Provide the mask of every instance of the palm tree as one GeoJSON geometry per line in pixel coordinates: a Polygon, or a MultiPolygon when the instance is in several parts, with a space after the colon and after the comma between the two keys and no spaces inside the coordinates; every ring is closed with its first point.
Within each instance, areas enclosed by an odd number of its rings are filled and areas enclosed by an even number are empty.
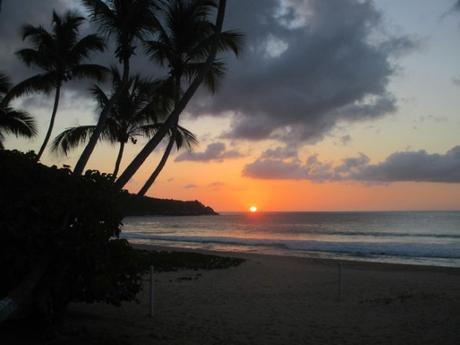
{"type": "MultiPolygon", "coordinates": [[[[180,115],[187,105],[203,81],[212,81],[211,76],[222,66],[220,61],[215,61],[217,53],[226,50],[231,46],[224,42],[228,36],[222,37],[222,28],[225,15],[226,0],[220,0],[217,13],[216,25],[209,23],[207,17],[211,7],[216,4],[214,1],[193,0],[191,4],[204,4],[204,10],[195,10],[187,12],[189,13],[195,13],[200,19],[196,22],[203,21],[209,24],[200,23],[196,26],[198,33],[196,38],[195,45],[192,44],[183,55],[189,55],[185,57],[188,66],[180,75],[182,79],[183,74],[188,77],[189,85],[183,93],[181,97],[177,97],[174,109],[170,114],[164,123],[164,125],[149,141],[129,165],[116,181],[118,187],[123,188],[130,179],[145,161],[150,154],[159,144],[170,129],[176,127],[178,123],[180,115]],[[202,28],[209,28],[206,30],[202,28]]],[[[181,21],[167,17],[166,23],[169,23],[168,28],[172,32],[175,26],[181,26],[181,21]]],[[[163,37],[165,41],[174,36],[163,29],[159,29],[160,31],[159,36],[163,37]]],[[[173,73],[178,86],[178,71],[173,73]]],[[[237,40],[237,34],[230,32],[230,36],[237,40]]],[[[156,49],[150,49],[152,52],[153,56],[161,56],[153,53],[156,49]]],[[[177,0],[175,6],[180,6],[181,1],[177,0]]],[[[185,31],[182,29],[173,31],[181,32],[185,31]]],[[[177,11],[174,13],[182,13],[182,11],[177,11]]],[[[166,55],[163,61],[167,61],[166,55]]],[[[165,8],[167,14],[168,7],[165,8]]],[[[172,53],[170,58],[172,61],[172,53]]]]}
{"type": "MultiPolygon", "coordinates": [[[[196,76],[205,62],[212,45],[216,40],[214,26],[208,19],[210,12],[215,5],[215,1],[205,0],[171,0],[161,9],[163,16],[167,20],[158,22],[158,33],[154,40],[146,41],[144,45],[147,53],[152,60],[163,66],[168,66],[170,76],[176,89],[176,104],[181,95],[181,88],[184,76],[190,81],[196,76]]],[[[241,49],[243,36],[239,33],[232,31],[223,31],[217,37],[217,52],[224,52],[231,50],[237,57],[241,49]]],[[[215,92],[219,79],[224,73],[224,63],[217,61],[213,61],[211,70],[206,76],[205,81],[206,85],[211,92],[215,92]]]]}
{"type": "Polygon", "coordinates": [[[175,144],[177,151],[181,150],[183,146],[190,151],[192,150],[194,146],[198,144],[198,140],[194,134],[185,128],[178,125],[175,127],[168,130],[169,139],[168,144],[165,150],[159,163],[156,168],[152,173],[138,193],[138,195],[145,195],[157,178],[166,164],[166,163],[175,144]]]}
{"type": "Polygon", "coordinates": [[[72,79],[92,78],[102,80],[107,69],[99,65],[82,63],[93,51],[103,51],[105,47],[103,40],[96,35],[92,34],[78,39],[79,28],[85,19],[72,11],[67,11],[62,18],[54,12],[52,16],[52,33],[39,26],[25,25],[22,34],[24,40],[29,39],[33,47],[24,49],[17,52],[18,57],[27,65],[41,68],[43,72],[25,80],[13,88],[10,97],[16,97],[20,95],[35,92],[43,92],[48,93],[55,89],[54,105],[48,129],[45,138],[36,158],[40,159],[50,139],[59,105],[61,90],[64,83],[72,79]]]}
{"type": "Polygon", "coordinates": [[[105,34],[107,38],[114,36],[116,44],[115,54],[123,68],[122,82],[118,90],[113,94],[100,114],[98,122],[93,132],[74,169],[74,174],[80,175],[83,171],[95,147],[104,128],[112,106],[116,103],[119,96],[128,85],[130,72],[130,61],[135,52],[136,48],[135,43],[139,40],[143,40],[147,34],[155,30],[157,20],[155,15],[158,0],[83,0],[83,4],[89,12],[92,19],[98,26],[101,33],[105,34]]]}
{"type": "Polygon", "coordinates": [[[34,120],[27,112],[16,110],[10,107],[8,103],[4,103],[3,100],[7,97],[11,87],[9,79],[6,75],[0,72],[0,149],[4,149],[3,142],[5,133],[11,133],[17,136],[31,137],[35,136],[37,132],[34,120]]]}
{"type": "MultiPolygon", "coordinates": [[[[213,26],[208,20],[210,11],[215,5],[215,1],[203,0],[173,0],[165,4],[161,11],[166,22],[159,22],[158,34],[155,40],[145,42],[146,51],[152,60],[163,66],[169,66],[169,79],[173,85],[175,105],[177,105],[183,92],[182,87],[184,80],[189,81],[198,74],[213,41],[213,26]]],[[[232,31],[224,31],[218,37],[218,51],[223,52],[230,50],[238,57],[242,43],[242,35],[232,31]]],[[[205,85],[212,93],[216,91],[219,80],[225,73],[225,64],[220,61],[213,61],[212,66],[205,79],[205,85]]],[[[160,172],[157,167],[152,175],[147,181],[139,194],[145,194],[151,186],[160,172]]],[[[169,144],[160,165],[164,166],[171,150],[169,144]]],[[[172,136],[170,141],[174,141],[174,135],[181,133],[173,127],[168,133],[172,136]]]]}
{"type": "MultiPolygon", "coordinates": [[[[113,173],[114,178],[117,176],[124,152],[125,146],[128,142],[136,143],[139,136],[149,135],[155,131],[157,119],[166,111],[167,103],[158,98],[162,96],[157,92],[162,83],[155,81],[146,80],[137,75],[129,79],[128,86],[118,98],[116,103],[112,107],[104,129],[100,135],[99,140],[107,141],[113,144],[119,144],[119,149],[113,173]]],[[[52,145],[53,152],[61,152],[67,155],[70,150],[86,142],[94,132],[96,127],[95,125],[89,125],[69,128],[64,131],[55,138],[52,145]]],[[[110,97],[98,86],[94,86],[92,92],[98,104],[98,109],[104,109],[109,101],[110,97]]],[[[112,71],[112,94],[116,93],[122,82],[122,77],[117,69],[113,66],[112,71]]]]}

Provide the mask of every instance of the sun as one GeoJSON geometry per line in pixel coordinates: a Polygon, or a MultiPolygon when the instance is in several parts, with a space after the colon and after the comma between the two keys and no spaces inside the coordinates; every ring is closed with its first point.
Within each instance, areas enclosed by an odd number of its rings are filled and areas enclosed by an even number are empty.
{"type": "Polygon", "coordinates": [[[253,213],[257,212],[257,207],[255,206],[251,206],[249,209],[250,212],[253,213]]]}

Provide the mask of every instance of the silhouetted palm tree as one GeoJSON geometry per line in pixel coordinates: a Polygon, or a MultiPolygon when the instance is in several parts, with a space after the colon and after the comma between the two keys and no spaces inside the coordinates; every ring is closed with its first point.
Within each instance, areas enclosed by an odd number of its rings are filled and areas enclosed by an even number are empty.
{"type": "Polygon", "coordinates": [[[100,31],[108,37],[114,36],[116,47],[115,54],[123,68],[122,82],[118,91],[113,94],[100,114],[97,125],[91,136],[74,169],[74,173],[80,175],[83,171],[95,147],[104,128],[112,107],[123,90],[128,84],[130,72],[130,61],[136,50],[136,41],[144,39],[147,34],[155,30],[157,20],[155,14],[159,0],[83,0],[83,4],[89,12],[92,19],[98,26],[100,31]]]}
{"type": "MultiPolygon", "coordinates": [[[[205,0],[171,0],[165,4],[161,11],[161,17],[166,19],[158,22],[158,33],[154,40],[146,41],[145,45],[146,51],[153,61],[169,68],[170,77],[175,86],[176,92],[176,103],[180,97],[183,78],[186,77],[190,82],[197,74],[204,63],[209,53],[212,44],[216,38],[214,34],[214,26],[208,19],[210,11],[215,7],[215,1],[205,0]]],[[[218,52],[234,51],[235,56],[239,54],[242,43],[242,35],[232,31],[224,31],[217,36],[218,52]]],[[[214,60],[211,71],[206,76],[205,80],[206,86],[215,93],[219,77],[224,75],[224,62],[214,60]]]]}
{"type": "Polygon", "coordinates": [[[3,149],[4,134],[9,133],[19,136],[31,137],[36,135],[37,132],[34,119],[26,112],[13,109],[8,103],[4,103],[3,101],[7,96],[10,90],[11,86],[9,79],[6,75],[0,72],[0,149],[3,149]]]}
{"type": "Polygon", "coordinates": [[[169,137],[169,141],[160,161],[156,168],[152,173],[138,193],[138,195],[145,195],[150,188],[153,184],[163,169],[166,163],[175,144],[177,150],[179,151],[184,147],[190,151],[192,150],[194,146],[198,144],[198,140],[194,134],[188,130],[180,126],[178,126],[169,129],[168,133],[169,137]]]}
{"type": "MultiPolygon", "coordinates": [[[[213,39],[214,26],[208,19],[210,11],[215,7],[215,1],[205,0],[173,0],[166,3],[162,9],[162,18],[167,18],[163,22],[159,21],[158,34],[155,40],[145,42],[145,48],[151,59],[163,66],[169,66],[169,78],[173,85],[175,105],[179,102],[182,93],[183,78],[190,82],[199,72],[210,49],[213,39]]],[[[230,31],[224,31],[219,35],[218,48],[220,52],[232,51],[238,56],[242,43],[242,34],[230,31]]],[[[225,73],[225,64],[220,61],[214,61],[210,70],[207,74],[204,83],[213,94],[217,89],[218,83],[225,73]]],[[[138,194],[145,194],[154,182],[161,170],[158,166],[138,194]]],[[[163,168],[173,147],[169,144],[160,164],[163,168]]],[[[181,133],[173,128],[168,132],[171,137],[170,142],[174,140],[174,135],[181,133]]]]}
{"type": "Polygon", "coordinates": [[[85,19],[72,11],[68,11],[61,17],[54,12],[52,16],[52,31],[48,32],[44,27],[27,25],[23,27],[23,39],[31,42],[32,48],[23,49],[17,52],[18,57],[29,66],[35,66],[45,71],[20,83],[14,87],[11,93],[11,97],[34,92],[44,92],[48,93],[55,89],[54,105],[49,125],[45,138],[37,156],[38,161],[46,148],[51,135],[59,105],[62,85],[69,80],[76,78],[90,78],[101,80],[107,69],[99,65],[82,63],[93,51],[103,51],[105,46],[103,40],[95,34],[88,35],[79,40],[78,35],[80,26],[85,19]]]}
{"type": "Polygon", "coordinates": [[[170,78],[175,85],[176,95],[175,107],[164,123],[164,127],[157,132],[128,166],[116,182],[118,186],[122,188],[136,172],[151,153],[158,145],[169,131],[177,126],[180,115],[203,81],[215,91],[217,77],[223,76],[223,63],[215,59],[217,53],[230,49],[238,54],[242,36],[233,32],[222,32],[223,21],[225,14],[226,0],[220,0],[215,26],[208,19],[211,10],[215,5],[215,1],[203,0],[191,0],[187,1],[171,0],[162,10],[165,14],[165,23],[160,23],[158,36],[156,40],[147,42],[147,50],[153,58],[161,63],[170,65],[170,78]],[[182,81],[183,76],[187,77],[188,85],[185,92],[181,93],[182,81]]]}
{"type": "MultiPolygon", "coordinates": [[[[168,103],[158,98],[162,96],[157,91],[162,86],[160,82],[141,79],[139,75],[129,78],[128,88],[123,91],[117,101],[112,107],[104,129],[100,135],[99,140],[107,141],[113,144],[118,143],[119,149],[113,173],[114,177],[117,176],[126,144],[130,141],[135,144],[139,136],[150,135],[155,132],[158,117],[164,116],[168,103]]],[[[90,125],[86,126],[79,126],[66,129],[54,139],[52,146],[53,151],[67,154],[68,151],[86,142],[94,132],[96,127],[95,125],[90,125]]],[[[92,90],[93,95],[97,101],[99,109],[104,109],[109,101],[110,97],[99,86],[95,86],[92,90]]],[[[122,82],[122,78],[119,72],[116,68],[112,68],[112,95],[117,91],[122,82]]]]}

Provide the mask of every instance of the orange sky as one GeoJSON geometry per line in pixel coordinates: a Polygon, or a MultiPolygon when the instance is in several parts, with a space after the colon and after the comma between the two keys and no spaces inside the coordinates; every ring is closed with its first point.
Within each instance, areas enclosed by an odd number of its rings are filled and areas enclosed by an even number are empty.
{"type": "MultiPolygon", "coordinates": [[[[429,155],[442,155],[459,145],[460,121],[460,34],[458,16],[445,14],[454,3],[450,0],[431,1],[427,0],[386,0],[372,2],[382,17],[383,34],[397,37],[401,34],[413,39],[415,48],[411,52],[391,57],[393,72],[389,75],[384,95],[389,92],[395,98],[395,111],[370,119],[364,117],[357,121],[339,120],[318,139],[295,143],[299,162],[304,163],[308,157],[316,155],[320,161],[337,165],[344,159],[362,154],[369,158],[370,164],[379,164],[396,152],[425,152],[429,155]]],[[[242,157],[202,162],[175,162],[176,154],[171,157],[159,179],[149,192],[150,196],[188,200],[197,199],[219,211],[245,211],[254,204],[262,211],[408,210],[460,210],[460,183],[437,183],[399,182],[382,185],[346,181],[317,183],[307,180],[267,180],[244,177],[242,172],[246,166],[258,160],[266,150],[292,145],[269,136],[254,141],[225,136],[237,120],[238,110],[217,114],[197,114],[193,117],[184,114],[181,124],[196,134],[200,142],[196,152],[204,152],[209,145],[218,142],[226,144],[226,150],[240,153],[242,157]]],[[[97,116],[94,102],[87,98],[77,97],[78,91],[65,87],[52,137],[71,126],[93,124],[97,116]]],[[[4,146],[10,149],[17,148],[23,151],[37,150],[46,130],[52,106],[50,99],[40,93],[16,102],[18,106],[24,106],[37,120],[40,135],[34,140],[16,139],[9,135],[4,146]]],[[[116,157],[116,147],[103,144],[98,146],[87,167],[111,173],[116,157]]],[[[144,165],[127,187],[132,192],[137,192],[160,158],[158,151],[144,165]]],[[[69,157],[57,157],[48,151],[42,159],[45,164],[73,165],[83,148],[78,148],[70,153],[69,157]]],[[[139,150],[143,142],[142,138],[136,146],[129,144],[122,164],[122,170],[139,150]]],[[[10,55],[24,44],[18,35],[9,51],[0,52],[0,59],[10,55]]],[[[260,57],[266,59],[277,59],[282,52],[277,53],[275,44],[273,55],[260,57]]],[[[5,72],[12,74],[18,68],[4,63],[5,72]]],[[[270,36],[264,47],[269,50],[275,40],[270,36]]],[[[326,14],[325,24],[334,26],[326,14]]],[[[308,129],[308,114],[303,125],[308,129]]],[[[264,103],[266,97],[264,93],[259,103],[264,103]]],[[[282,107],[279,116],[287,112],[282,107]]],[[[230,78],[222,81],[227,84],[230,78]]]]}

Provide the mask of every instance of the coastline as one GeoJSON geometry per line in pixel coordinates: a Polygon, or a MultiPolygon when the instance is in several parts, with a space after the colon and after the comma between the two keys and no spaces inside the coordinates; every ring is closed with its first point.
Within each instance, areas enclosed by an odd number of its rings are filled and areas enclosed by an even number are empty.
{"type": "Polygon", "coordinates": [[[408,270],[430,272],[442,272],[456,274],[460,274],[460,267],[440,266],[417,264],[394,263],[347,259],[342,260],[334,258],[322,258],[303,256],[294,256],[257,253],[253,253],[230,251],[224,251],[201,249],[175,247],[146,244],[134,244],[130,244],[137,249],[159,251],[182,252],[189,252],[228,257],[233,257],[248,260],[267,259],[275,260],[278,259],[285,259],[303,262],[306,264],[313,264],[336,265],[340,264],[358,269],[390,270],[403,271],[408,270]]]}
{"type": "Polygon", "coordinates": [[[337,265],[341,263],[350,267],[367,269],[386,270],[405,270],[441,272],[460,274],[460,267],[427,265],[421,264],[413,264],[371,261],[348,259],[342,259],[322,257],[323,258],[305,256],[287,255],[280,255],[260,253],[252,253],[232,251],[223,251],[202,249],[175,247],[146,244],[130,244],[136,249],[160,251],[183,252],[191,252],[211,255],[233,257],[249,260],[260,258],[272,259],[287,258],[285,259],[299,260],[302,262],[315,264],[337,265]]]}
{"type": "Polygon", "coordinates": [[[118,308],[102,304],[91,305],[75,304],[70,307],[70,324],[74,327],[83,327],[92,337],[116,339],[122,344],[263,344],[421,344],[458,344],[460,340],[460,290],[460,269],[453,268],[355,262],[343,263],[343,284],[341,301],[338,295],[338,265],[336,260],[273,256],[264,254],[228,253],[142,245],[135,245],[139,249],[188,251],[214,255],[239,257],[247,260],[241,266],[218,270],[179,271],[155,274],[155,314],[151,320],[148,316],[148,291],[147,276],[143,292],[139,296],[140,303],[127,303],[118,308]]]}

